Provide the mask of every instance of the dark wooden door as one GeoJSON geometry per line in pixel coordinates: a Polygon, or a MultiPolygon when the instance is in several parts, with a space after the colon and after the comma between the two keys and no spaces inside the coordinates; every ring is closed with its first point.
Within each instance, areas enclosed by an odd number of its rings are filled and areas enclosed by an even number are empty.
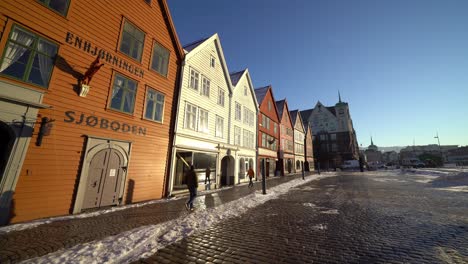
{"type": "Polygon", "coordinates": [[[124,172],[122,168],[124,160],[120,153],[114,149],[108,149],[102,150],[95,154],[91,161],[89,166],[87,184],[82,208],[85,209],[117,204],[121,181],[124,172]]]}

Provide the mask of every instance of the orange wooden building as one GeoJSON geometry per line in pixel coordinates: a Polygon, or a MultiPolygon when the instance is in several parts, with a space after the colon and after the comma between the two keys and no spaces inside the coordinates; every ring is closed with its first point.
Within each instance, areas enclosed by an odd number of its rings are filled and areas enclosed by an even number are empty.
{"type": "Polygon", "coordinates": [[[103,1],[68,0],[9,0],[0,2],[0,213],[2,223],[77,213],[90,209],[164,197],[173,123],[173,112],[176,100],[176,90],[183,53],[165,0],[103,1]]]}
{"type": "Polygon", "coordinates": [[[255,88],[255,94],[259,105],[258,128],[258,160],[257,162],[258,166],[257,173],[259,176],[264,169],[266,171],[265,176],[274,176],[279,174],[277,163],[278,163],[279,130],[280,119],[271,86],[268,86],[260,88],[255,88]]]}

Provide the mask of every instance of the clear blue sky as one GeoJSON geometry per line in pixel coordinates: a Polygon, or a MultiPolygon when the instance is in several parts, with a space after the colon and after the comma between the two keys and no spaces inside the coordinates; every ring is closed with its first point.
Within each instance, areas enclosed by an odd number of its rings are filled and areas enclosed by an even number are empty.
{"type": "Polygon", "coordinates": [[[359,145],[369,146],[371,134],[377,146],[404,146],[413,144],[413,138],[417,145],[438,143],[434,137],[438,131],[442,144],[468,145],[468,0],[389,0],[385,1],[367,0],[236,0],[199,0],[195,1],[167,0],[180,39],[183,44],[219,33],[230,72],[248,67],[255,87],[269,84],[273,86],[275,98],[279,100],[286,97],[291,110],[313,108],[318,100],[329,106],[336,104],[339,89],[343,100],[349,103],[359,145]]]}

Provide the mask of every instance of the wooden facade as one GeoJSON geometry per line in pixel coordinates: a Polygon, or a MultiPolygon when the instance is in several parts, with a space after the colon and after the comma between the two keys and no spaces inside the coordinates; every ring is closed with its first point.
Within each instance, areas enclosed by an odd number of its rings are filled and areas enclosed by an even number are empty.
{"type": "Polygon", "coordinates": [[[305,127],[305,138],[304,142],[305,146],[305,168],[304,166],[305,171],[313,171],[314,169],[314,163],[313,144],[313,140],[312,131],[310,126],[308,122],[304,123],[305,127]]]}
{"type": "MultiPolygon", "coordinates": [[[[82,0],[62,1],[69,4],[65,10],[56,10],[35,0],[10,0],[0,2],[0,51],[5,65],[5,56],[16,56],[6,47],[19,38],[13,30],[20,29],[58,47],[48,84],[42,87],[11,77],[0,69],[0,129],[4,128],[2,135],[10,134],[14,147],[2,150],[2,157],[5,161],[0,175],[1,209],[12,211],[11,223],[45,217],[78,213],[85,209],[162,198],[165,192],[173,122],[172,114],[177,97],[176,90],[183,54],[165,0],[142,1],[86,1],[82,0]],[[140,40],[142,47],[128,52],[122,43],[124,32],[140,40]],[[94,77],[89,82],[83,77],[98,56],[104,65],[100,68],[94,68],[94,77]],[[159,104],[154,113],[161,116],[156,118],[151,115],[153,103],[149,98],[157,94],[159,104]],[[156,57],[169,62],[155,62],[156,46],[169,57],[156,57]],[[114,180],[115,193],[109,193],[105,184],[114,180]],[[96,196],[90,197],[90,188],[101,188],[96,196]],[[121,111],[115,109],[114,103],[121,99],[121,111]],[[85,96],[83,84],[87,84],[91,87],[85,96]],[[162,63],[168,68],[155,68],[162,63]]],[[[44,63],[39,59],[39,66],[44,68],[44,63]]]]}
{"type": "Polygon", "coordinates": [[[261,175],[264,169],[267,177],[278,174],[277,168],[279,139],[279,120],[280,120],[273,93],[271,86],[265,86],[267,87],[257,88],[255,90],[256,97],[259,104],[258,129],[258,164],[257,175],[261,175]]]}
{"type": "Polygon", "coordinates": [[[296,172],[300,172],[302,171],[304,167],[305,158],[304,151],[305,153],[305,148],[304,144],[305,134],[304,127],[301,115],[299,110],[294,110],[290,112],[290,113],[294,127],[294,148],[295,166],[295,170],[296,172]]]}
{"type": "Polygon", "coordinates": [[[278,167],[282,176],[286,174],[290,174],[295,172],[294,157],[294,132],[293,123],[292,123],[288,105],[286,99],[281,100],[276,102],[280,118],[280,143],[278,167]]]}

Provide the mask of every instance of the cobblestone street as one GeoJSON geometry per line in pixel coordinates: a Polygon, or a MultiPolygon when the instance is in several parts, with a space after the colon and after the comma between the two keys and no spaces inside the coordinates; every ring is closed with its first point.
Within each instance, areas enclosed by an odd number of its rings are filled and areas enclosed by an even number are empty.
{"type": "Polygon", "coordinates": [[[435,184],[420,179],[415,175],[393,171],[385,174],[361,173],[343,173],[339,176],[311,182],[294,189],[279,199],[271,200],[238,217],[229,219],[213,227],[184,239],[159,251],[150,258],[140,260],[141,263],[313,263],[468,263],[468,193],[442,190],[435,184]]]}

